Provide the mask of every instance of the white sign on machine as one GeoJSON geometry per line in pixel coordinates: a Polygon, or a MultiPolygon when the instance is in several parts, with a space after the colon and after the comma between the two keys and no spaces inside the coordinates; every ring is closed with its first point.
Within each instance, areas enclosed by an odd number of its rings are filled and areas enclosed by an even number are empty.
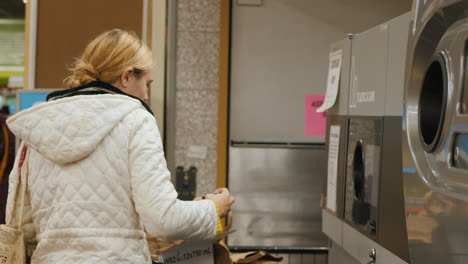
{"type": "Polygon", "coordinates": [[[322,106],[316,110],[318,112],[323,112],[331,108],[335,104],[338,93],[339,83],[341,70],[342,60],[342,49],[331,52],[329,56],[329,68],[327,82],[327,87],[325,100],[322,106]]]}
{"type": "Polygon", "coordinates": [[[339,143],[340,133],[340,126],[336,125],[330,126],[329,141],[328,163],[327,178],[327,193],[326,206],[330,211],[336,212],[336,200],[337,186],[338,164],[339,143]]]}

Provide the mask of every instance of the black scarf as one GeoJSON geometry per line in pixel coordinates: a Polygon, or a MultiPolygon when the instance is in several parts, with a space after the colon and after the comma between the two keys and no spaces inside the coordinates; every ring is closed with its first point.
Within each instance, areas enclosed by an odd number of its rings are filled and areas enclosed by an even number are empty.
{"type": "Polygon", "coordinates": [[[80,95],[87,95],[108,94],[118,94],[127,96],[138,100],[145,108],[148,112],[154,115],[152,111],[146,103],[140,99],[134,96],[128,94],[108,83],[100,81],[94,81],[75,88],[71,88],[63,90],[56,91],[51,93],[47,96],[47,101],[51,101],[59,99],[64,98],[80,95]]]}

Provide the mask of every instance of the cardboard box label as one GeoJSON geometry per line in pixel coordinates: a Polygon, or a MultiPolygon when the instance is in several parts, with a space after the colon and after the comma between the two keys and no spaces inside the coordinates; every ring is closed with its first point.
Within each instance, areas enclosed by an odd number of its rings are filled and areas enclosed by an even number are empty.
{"type": "Polygon", "coordinates": [[[214,264],[213,241],[187,241],[182,244],[166,251],[162,253],[158,260],[159,261],[166,264],[214,264]]]}

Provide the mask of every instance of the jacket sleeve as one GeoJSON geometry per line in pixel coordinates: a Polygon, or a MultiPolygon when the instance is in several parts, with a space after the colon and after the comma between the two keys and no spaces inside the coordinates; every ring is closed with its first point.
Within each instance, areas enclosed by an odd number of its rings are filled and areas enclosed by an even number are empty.
{"type": "MultiPolygon", "coordinates": [[[[12,224],[14,227],[18,227],[18,220],[20,215],[21,205],[21,198],[22,186],[17,189],[18,184],[21,184],[18,173],[18,166],[23,146],[22,143],[16,156],[13,168],[9,176],[9,184],[7,201],[6,210],[6,218],[5,220],[7,224],[13,219],[12,224]],[[12,211],[14,204],[17,207],[13,216],[12,211]],[[17,190],[19,194],[16,195],[17,190]]],[[[27,244],[28,253],[30,254],[32,250],[29,249],[34,247],[36,243],[36,233],[35,226],[33,222],[29,190],[27,190],[24,203],[23,227],[22,227],[26,244],[27,244]]]]}
{"type": "Polygon", "coordinates": [[[170,181],[170,173],[167,168],[166,162],[159,132],[154,117],[145,113],[143,122],[138,122],[136,130],[130,140],[129,151],[129,161],[132,191],[135,207],[145,228],[151,235],[163,240],[168,241],[192,239],[212,239],[216,237],[219,216],[215,205],[211,200],[191,201],[182,201],[177,199],[177,193],[173,185],[170,181]]]}

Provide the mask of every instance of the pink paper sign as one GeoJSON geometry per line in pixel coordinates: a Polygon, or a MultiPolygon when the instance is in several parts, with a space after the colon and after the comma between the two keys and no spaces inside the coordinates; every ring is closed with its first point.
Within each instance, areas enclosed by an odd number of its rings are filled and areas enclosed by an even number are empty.
{"type": "Polygon", "coordinates": [[[309,95],[305,95],[305,117],[304,132],[306,136],[326,136],[326,112],[319,113],[315,111],[323,104],[326,95],[317,95],[311,94],[309,95]]]}

